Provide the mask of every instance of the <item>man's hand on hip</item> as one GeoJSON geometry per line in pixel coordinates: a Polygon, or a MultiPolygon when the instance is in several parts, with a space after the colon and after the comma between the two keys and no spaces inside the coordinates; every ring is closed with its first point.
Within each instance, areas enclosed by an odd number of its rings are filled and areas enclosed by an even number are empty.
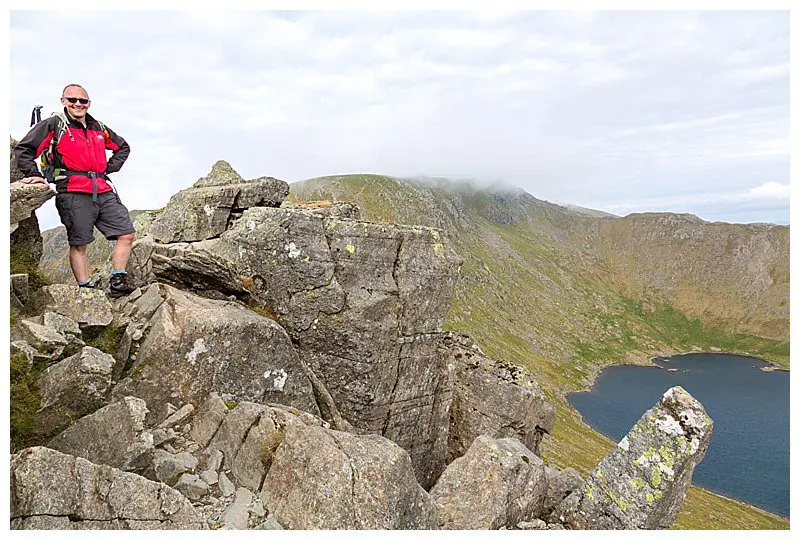
{"type": "Polygon", "coordinates": [[[44,184],[40,188],[44,189],[49,188],[49,184],[47,180],[42,177],[34,176],[32,177],[25,177],[20,181],[26,184],[44,184]]]}

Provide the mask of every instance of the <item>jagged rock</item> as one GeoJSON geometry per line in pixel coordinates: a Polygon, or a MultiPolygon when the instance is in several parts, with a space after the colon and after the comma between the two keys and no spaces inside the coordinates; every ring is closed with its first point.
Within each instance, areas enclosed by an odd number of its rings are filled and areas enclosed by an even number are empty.
{"type": "Polygon", "coordinates": [[[340,219],[349,219],[360,220],[360,209],[358,205],[352,202],[330,201],[318,201],[294,202],[284,201],[280,206],[287,209],[294,209],[312,212],[321,217],[332,217],[340,219]]]}
{"type": "MultiPolygon", "coordinates": [[[[200,404],[214,390],[227,400],[289,403],[308,411],[317,412],[311,385],[298,362],[297,355],[287,335],[278,324],[235,303],[205,299],[164,285],[160,289],[164,299],[150,320],[151,327],[141,343],[130,376],[119,382],[113,395],[134,395],[144,398],[150,408],[157,410],[168,402],[200,404]]],[[[147,291],[140,300],[147,299],[147,291]]]]}
{"type": "Polygon", "coordinates": [[[563,501],[565,497],[582,486],[584,480],[575,469],[569,468],[561,470],[551,466],[547,465],[545,469],[547,480],[547,493],[545,498],[543,516],[549,516],[554,509],[563,501]]]}
{"type": "Polygon", "coordinates": [[[174,486],[176,490],[182,493],[191,500],[196,501],[208,494],[209,490],[209,486],[196,475],[187,473],[183,473],[174,486]]]}
{"type": "Polygon", "coordinates": [[[529,521],[541,515],[547,487],[543,461],[517,439],[496,439],[486,436],[479,436],[473,443],[465,455],[452,462],[443,473],[430,492],[431,497],[439,509],[438,516],[440,526],[445,529],[498,529],[502,527],[510,528],[522,521],[529,521]]]}
{"type": "Polygon", "coordinates": [[[220,521],[223,529],[227,529],[242,530],[247,528],[249,513],[247,508],[251,503],[253,496],[252,491],[241,487],[236,490],[234,498],[232,502],[225,510],[220,517],[220,521]]]}
{"type": "Polygon", "coordinates": [[[10,345],[10,350],[11,354],[21,354],[25,356],[29,364],[33,365],[35,363],[39,361],[45,361],[50,359],[50,356],[42,353],[38,350],[28,344],[26,341],[20,340],[16,341],[12,341],[10,345]]]}
{"type": "Polygon", "coordinates": [[[217,472],[213,470],[206,470],[199,475],[201,480],[202,480],[210,486],[217,484],[219,481],[219,476],[217,472]]]}
{"type": "Polygon", "coordinates": [[[71,456],[43,447],[31,447],[11,457],[11,517],[13,529],[40,528],[50,527],[84,529],[203,529],[202,519],[185,497],[173,489],[140,476],[71,456]]]}
{"type": "Polygon", "coordinates": [[[200,187],[221,186],[231,184],[237,184],[245,181],[232,167],[229,163],[223,160],[219,160],[213,164],[208,175],[197,180],[193,186],[196,188],[200,187]]]}
{"type": "Polygon", "coordinates": [[[27,274],[10,274],[10,280],[11,306],[16,309],[20,310],[23,309],[29,298],[29,282],[27,274]]]}
{"type": "Polygon", "coordinates": [[[163,429],[157,428],[152,430],[153,440],[154,447],[158,447],[168,442],[175,440],[177,434],[171,429],[163,429]]]}
{"type": "Polygon", "coordinates": [[[449,333],[443,340],[442,352],[456,367],[456,382],[450,414],[451,420],[448,445],[448,462],[464,454],[478,435],[484,434],[496,438],[517,438],[536,454],[544,434],[552,430],[555,420],[555,408],[548,403],[538,385],[529,372],[522,367],[487,357],[470,337],[455,333],[449,333]]]}
{"type": "Polygon", "coordinates": [[[126,471],[141,471],[151,462],[154,448],[152,434],[145,429],[145,417],[148,411],[143,400],[133,397],[126,397],[122,400],[106,406],[91,414],[79,419],[71,426],[48,442],[47,446],[61,452],[87,459],[94,463],[107,465],[126,471]]]}
{"type": "Polygon", "coordinates": [[[198,247],[198,243],[185,243],[163,244],[157,243],[151,235],[138,240],[132,251],[128,266],[130,278],[135,285],[142,286],[152,281],[163,282],[185,290],[190,290],[207,296],[211,293],[216,293],[216,299],[222,299],[232,295],[247,301],[250,294],[233,270],[230,263],[216,254],[198,247]]]}
{"type": "Polygon", "coordinates": [[[209,444],[207,451],[220,451],[224,456],[224,464],[237,484],[255,491],[259,490],[266,471],[265,463],[283,439],[284,426],[288,423],[301,421],[290,417],[283,412],[265,405],[243,402],[229,412],[209,444]]]}
{"type": "Polygon", "coordinates": [[[435,527],[435,510],[428,495],[417,482],[407,453],[391,441],[375,435],[359,436],[293,422],[286,426],[285,439],[276,451],[264,482],[261,498],[279,522],[291,529],[429,529],[435,527]]]}
{"type": "Polygon", "coordinates": [[[63,335],[72,334],[78,336],[82,333],[77,322],[60,314],[48,311],[43,314],[43,325],[63,335]]]}
{"type": "Polygon", "coordinates": [[[235,490],[235,486],[228,478],[224,471],[219,474],[219,485],[221,492],[223,496],[228,497],[234,494],[235,490]]]}
{"type": "Polygon", "coordinates": [[[260,498],[256,498],[252,503],[249,512],[253,515],[257,517],[264,517],[268,514],[260,498]]]}
{"type": "Polygon", "coordinates": [[[48,327],[36,323],[29,320],[21,320],[15,327],[12,332],[11,336],[14,341],[24,341],[38,350],[51,358],[57,358],[68,344],[68,342],[64,335],[48,327]]]}
{"type": "Polygon", "coordinates": [[[31,217],[34,211],[40,207],[48,200],[56,195],[55,191],[41,184],[25,184],[21,182],[14,182],[10,184],[10,218],[11,232],[13,233],[17,228],[18,223],[31,217]]]}
{"type": "Polygon", "coordinates": [[[182,452],[175,454],[162,450],[155,449],[153,453],[153,469],[156,479],[167,484],[174,484],[177,479],[186,472],[193,472],[198,464],[198,459],[188,452],[182,452]]]}
{"type": "Polygon", "coordinates": [[[245,181],[225,162],[217,162],[208,176],[199,180],[193,187],[179,192],[172,197],[162,213],[156,218],[150,228],[150,232],[155,240],[162,243],[185,242],[192,242],[216,237],[225,231],[232,216],[238,214],[246,208],[260,206],[279,206],[289,192],[289,185],[281,180],[266,177],[245,181]]]}
{"type": "Polygon", "coordinates": [[[191,438],[202,446],[206,446],[218,429],[228,411],[228,409],[224,402],[217,393],[211,393],[207,399],[202,403],[195,414],[194,420],[192,424],[192,428],[189,434],[191,438]]]}
{"type": "Polygon", "coordinates": [[[115,361],[112,356],[92,347],[84,347],[80,352],[49,367],[39,376],[38,383],[41,397],[40,408],[38,412],[39,428],[43,434],[51,434],[69,425],[84,415],[97,409],[105,403],[111,384],[111,377],[115,361]]]}
{"type": "Polygon", "coordinates": [[[171,414],[157,426],[164,429],[176,426],[177,424],[181,424],[185,420],[194,412],[194,406],[190,403],[185,405],[171,414]]]}
{"type": "Polygon", "coordinates": [[[658,403],[644,414],[617,446],[591,473],[581,487],[566,497],[551,515],[573,529],[663,529],[671,526],[683,502],[695,467],[703,459],[711,438],[713,423],[701,404],[680,386],[668,389],[658,403]]]}
{"type": "Polygon", "coordinates": [[[32,296],[28,308],[34,312],[41,313],[49,311],[63,315],[79,323],[81,328],[92,327],[104,327],[110,324],[113,319],[111,304],[102,290],[83,288],[72,285],[55,284],[43,287],[32,296]]]}
{"type": "Polygon", "coordinates": [[[208,450],[208,458],[206,464],[206,469],[214,471],[219,472],[224,456],[224,455],[221,451],[212,448],[208,450]]]}

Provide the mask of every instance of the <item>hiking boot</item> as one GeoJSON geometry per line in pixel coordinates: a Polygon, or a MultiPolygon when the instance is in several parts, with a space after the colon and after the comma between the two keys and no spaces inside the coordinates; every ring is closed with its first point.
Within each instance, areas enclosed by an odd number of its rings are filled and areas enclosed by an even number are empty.
{"type": "Polygon", "coordinates": [[[136,289],[136,288],[130,285],[125,278],[125,274],[115,274],[110,277],[110,286],[108,296],[115,299],[128,295],[136,289]]]}

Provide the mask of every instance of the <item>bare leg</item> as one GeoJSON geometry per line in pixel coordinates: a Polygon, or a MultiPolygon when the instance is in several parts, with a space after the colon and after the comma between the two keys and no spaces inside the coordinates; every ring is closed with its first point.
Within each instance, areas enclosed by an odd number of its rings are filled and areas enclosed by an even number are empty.
{"type": "Polygon", "coordinates": [[[86,252],[87,246],[83,245],[81,246],[70,246],[69,253],[69,259],[71,268],[77,282],[82,282],[88,281],[89,277],[88,261],[87,259],[86,252]]]}
{"type": "Polygon", "coordinates": [[[135,233],[123,235],[118,237],[112,252],[112,262],[114,270],[125,270],[127,265],[133,241],[135,240],[135,233]]]}

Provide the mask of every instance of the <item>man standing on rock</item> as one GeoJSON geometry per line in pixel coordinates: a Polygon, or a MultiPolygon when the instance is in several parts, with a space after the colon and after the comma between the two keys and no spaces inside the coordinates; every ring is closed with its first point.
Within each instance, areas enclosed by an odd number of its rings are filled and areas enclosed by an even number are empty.
{"type": "Polygon", "coordinates": [[[56,208],[67,231],[71,269],[80,287],[91,287],[86,249],[94,239],[93,230],[95,226],[107,239],[116,241],[112,254],[113,271],[110,280],[109,297],[118,298],[128,294],[134,290],[126,281],[126,267],[135,235],[135,231],[126,207],[122,204],[107,175],[119,171],[129,154],[130,148],[126,141],[88,113],[91,102],[85,89],[77,84],[69,84],[62,92],[61,102],[64,107],[63,115],[54,115],[36,124],[14,149],[17,165],[24,176],[22,183],[42,183],[42,189],[47,189],[48,181],[37,168],[35,161],[44,151],[50,152],[55,175],[50,181],[56,184],[56,208]],[[112,156],[107,161],[106,150],[111,150],[112,156]]]}

